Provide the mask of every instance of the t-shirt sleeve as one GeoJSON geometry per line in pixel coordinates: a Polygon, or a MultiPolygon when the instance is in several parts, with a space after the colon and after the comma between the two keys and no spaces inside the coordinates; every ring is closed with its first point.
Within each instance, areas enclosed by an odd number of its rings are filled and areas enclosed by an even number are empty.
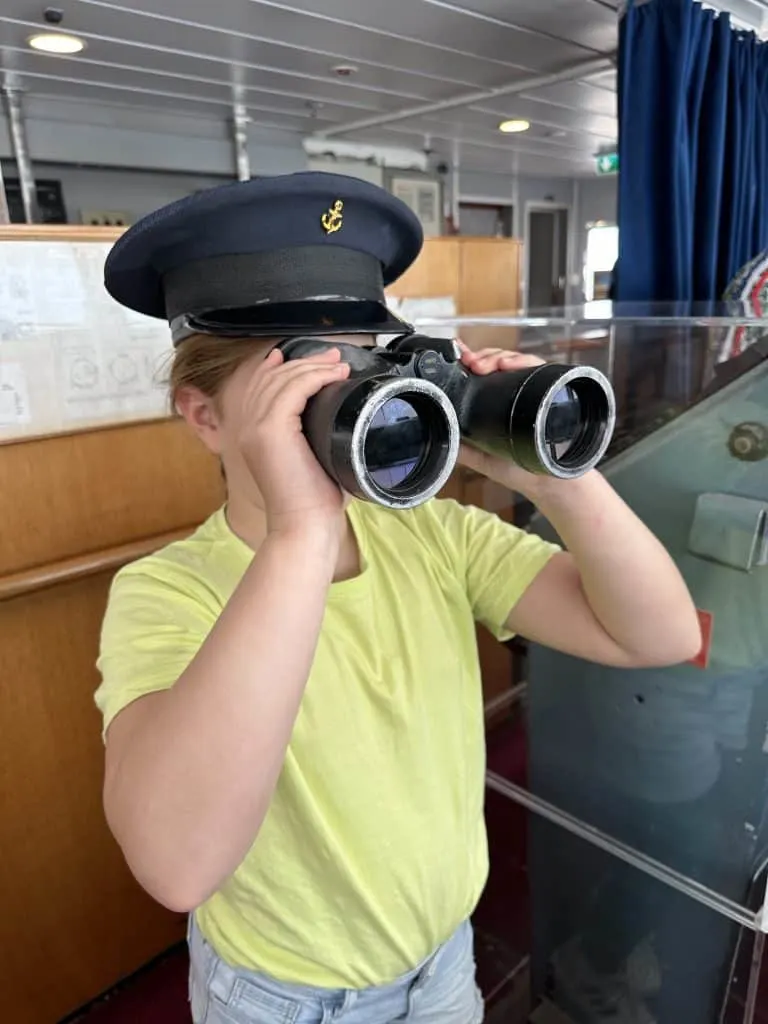
{"type": "Polygon", "coordinates": [[[112,584],[102,628],[97,666],[102,678],[95,695],[95,702],[102,714],[104,736],[110,723],[118,713],[135,700],[150,693],[171,688],[190,663],[202,645],[216,619],[215,611],[196,593],[192,583],[179,574],[157,570],[149,562],[128,567],[117,574],[112,584]]]}
{"type": "Polygon", "coordinates": [[[529,586],[560,547],[503,520],[495,514],[450,500],[435,503],[455,555],[458,571],[463,574],[468,598],[476,621],[486,626],[497,639],[508,640],[514,635],[504,626],[509,614],[529,586]]]}

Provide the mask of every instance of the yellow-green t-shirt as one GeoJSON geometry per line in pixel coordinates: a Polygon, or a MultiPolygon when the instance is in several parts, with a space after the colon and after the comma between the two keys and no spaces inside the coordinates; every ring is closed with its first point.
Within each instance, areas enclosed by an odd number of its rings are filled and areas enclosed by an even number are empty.
{"type": "MultiPolygon", "coordinates": [[[[478,509],[436,499],[411,511],[390,511],[369,503],[352,502],[349,513],[361,553],[361,574],[331,586],[313,665],[272,802],[254,845],[234,874],[195,913],[201,931],[225,961],[292,982],[327,987],[359,988],[388,983],[420,963],[472,913],[486,881],[488,861],[484,819],[484,721],[475,620],[502,638],[508,613],[557,548],[478,509]]],[[[114,579],[103,629],[99,665],[103,681],[95,696],[106,726],[121,709],[146,693],[171,687],[195,655],[254,555],[230,529],[222,509],[191,537],[122,569],[114,579]]]]}

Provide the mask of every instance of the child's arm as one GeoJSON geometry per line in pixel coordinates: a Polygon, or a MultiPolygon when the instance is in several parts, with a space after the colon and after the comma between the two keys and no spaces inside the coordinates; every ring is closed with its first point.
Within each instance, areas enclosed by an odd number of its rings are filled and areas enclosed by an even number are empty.
{"type": "MultiPolygon", "coordinates": [[[[341,493],[318,466],[301,432],[299,416],[309,396],[347,373],[336,353],[283,366],[278,355],[266,358],[242,392],[242,408],[228,428],[239,433],[241,452],[265,505],[267,536],[230,600],[192,660],[171,688],[139,698],[119,712],[108,728],[104,798],[107,819],[136,878],[160,903],[183,912],[203,902],[239,865],[258,834],[278,778],[312,662],[346,524],[341,493]]],[[[159,665],[163,645],[187,642],[171,610],[168,621],[148,625],[144,645],[151,652],[155,642],[159,665]]],[[[130,622],[131,608],[122,613],[118,604],[107,617],[130,622]]],[[[108,660],[120,660],[119,649],[108,660]]]]}
{"type": "MultiPolygon", "coordinates": [[[[695,607],[679,571],[662,545],[598,472],[593,471],[578,480],[563,481],[527,473],[509,462],[464,446],[461,457],[465,465],[530,499],[554,526],[569,552],[553,556],[514,604],[506,620],[507,630],[587,660],[626,667],[655,666],[679,663],[697,655],[702,637],[695,607]]],[[[461,359],[472,372],[481,375],[541,364],[536,357],[494,349],[471,352],[464,345],[461,359]]],[[[493,551],[503,561],[503,552],[493,551]]]]}
{"type": "Polygon", "coordinates": [[[136,878],[154,898],[175,911],[189,911],[205,900],[237,868],[255,839],[269,805],[310,670],[339,546],[331,531],[311,530],[304,534],[276,535],[266,540],[196,657],[171,689],[141,697],[118,714],[107,733],[104,799],[108,822],[136,878]]]}
{"type": "Polygon", "coordinates": [[[672,665],[696,656],[702,642],[697,613],[684,581],[667,551],[600,474],[594,471],[578,481],[537,481],[529,495],[560,535],[569,552],[555,555],[532,583],[509,614],[508,628],[530,639],[591,661],[627,667],[672,665]]]}

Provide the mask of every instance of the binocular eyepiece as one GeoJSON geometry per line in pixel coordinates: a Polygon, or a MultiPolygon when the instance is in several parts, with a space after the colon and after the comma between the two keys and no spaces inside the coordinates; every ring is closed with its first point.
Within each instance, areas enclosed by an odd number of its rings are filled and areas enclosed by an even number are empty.
{"type": "Polygon", "coordinates": [[[455,466],[461,441],[488,453],[508,459],[529,472],[567,479],[584,475],[601,460],[612,438],[616,416],[614,392],[605,375],[590,367],[544,364],[516,371],[501,371],[485,376],[474,375],[461,364],[458,346],[452,341],[413,335],[396,339],[385,348],[363,347],[308,337],[288,339],[278,345],[286,361],[305,357],[336,347],[350,367],[348,379],[327,386],[308,402],[303,418],[303,431],[320,464],[342,489],[359,498],[397,509],[414,508],[441,491],[455,466]]]}

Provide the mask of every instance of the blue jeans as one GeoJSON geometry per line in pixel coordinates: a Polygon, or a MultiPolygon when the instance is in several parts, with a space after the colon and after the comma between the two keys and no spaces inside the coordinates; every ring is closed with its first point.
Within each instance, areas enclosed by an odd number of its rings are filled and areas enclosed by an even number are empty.
{"type": "Polygon", "coordinates": [[[467,921],[420,966],[391,984],[360,990],[335,990],[283,983],[245,969],[231,967],[220,958],[204,938],[191,917],[189,932],[190,964],[190,999],[193,1024],[353,1024],[481,1024],[484,1016],[483,1001],[475,981],[472,927],[467,921]]]}

